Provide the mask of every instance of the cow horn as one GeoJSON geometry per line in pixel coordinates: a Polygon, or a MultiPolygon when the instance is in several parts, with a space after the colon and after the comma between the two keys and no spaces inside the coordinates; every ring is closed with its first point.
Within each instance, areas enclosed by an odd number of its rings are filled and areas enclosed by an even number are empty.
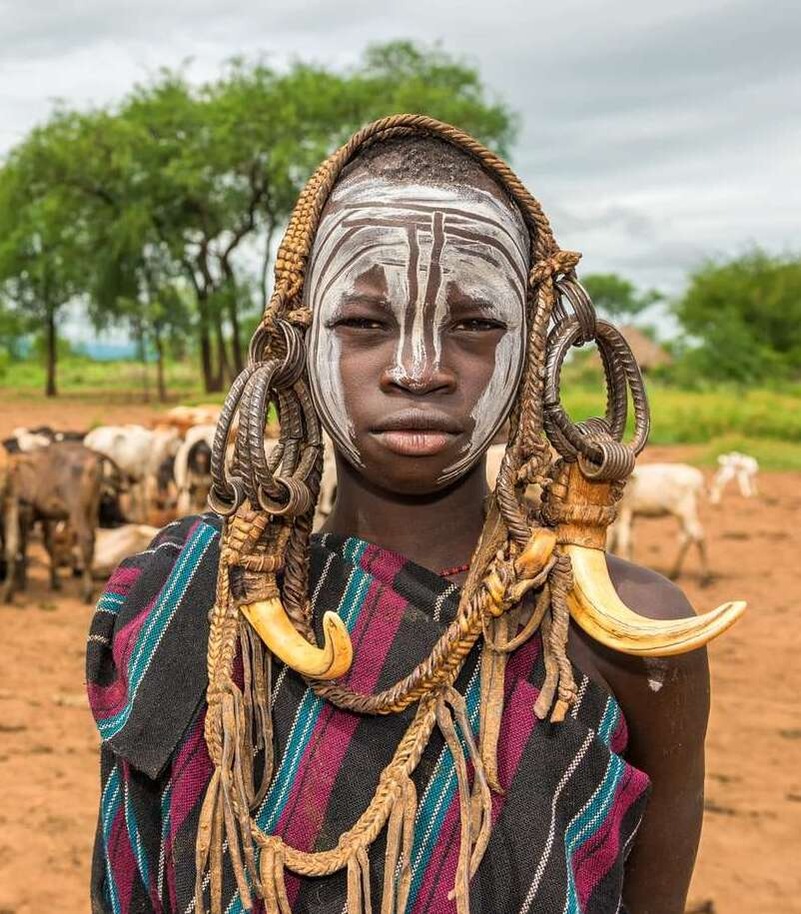
{"type": "Polygon", "coordinates": [[[320,648],[307,640],[296,630],[278,597],[242,605],[241,610],[269,650],[288,666],[307,677],[326,680],[338,679],[348,671],[352,663],[353,653],[350,637],[342,619],[335,613],[329,611],[324,613],[322,624],[325,644],[320,648]]]}
{"type": "Polygon", "coordinates": [[[704,645],[730,627],[742,614],[747,604],[742,601],[727,602],[700,616],[671,620],[658,620],[645,617],[633,611],[621,600],[610,579],[603,550],[577,545],[566,545],[564,549],[571,559],[573,575],[573,588],[567,597],[571,615],[580,627],[597,641],[618,651],[639,656],[667,656],[689,652],[704,645]]]}

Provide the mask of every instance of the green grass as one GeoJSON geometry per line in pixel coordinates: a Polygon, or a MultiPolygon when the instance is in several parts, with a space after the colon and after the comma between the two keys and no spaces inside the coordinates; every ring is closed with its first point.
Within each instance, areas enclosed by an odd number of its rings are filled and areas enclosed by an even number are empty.
{"type": "MultiPolygon", "coordinates": [[[[801,396],[766,390],[743,391],[724,388],[701,391],[691,391],[651,384],[648,388],[652,422],[651,444],[683,444],[706,443],[715,438],[734,435],[750,438],[766,438],[795,443],[801,448],[801,396]]],[[[577,420],[602,413],[604,408],[604,395],[598,390],[585,387],[568,386],[563,390],[563,402],[571,417],[577,420]]]]}
{"type": "MultiPolygon", "coordinates": [[[[652,417],[651,443],[658,445],[699,445],[697,460],[701,465],[713,465],[721,452],[737,450],[754,455],[765,469],[801,470],[801,390],[797,385],[786,390],[744,390],[722,387],[705,390],[686,390],[651,381],[648,386],[652,417]]],[[[65,358],[59,366],[58,382],[61,395],[85,399],[102,407],[103,400],[143,401],[142,366],[134,362],[94,362],[87,359],[65,358]]],[[[574,421],[602,413],[605,401],[600,378],[586,372],[573,372],[566,366],[563,388],[564,405],[574,421]]],[[[193,405],[204,402],[222,402],[225,393],[208,394],[203,392],[196,362],[168,362],[166,372],[170,403],[193,405]]],[[[41,398],[44,385],[43,367],[33,362],[10,363],[0,377],[0,397],[23,401],[41,398]]],[[[151,365],[148,370],[151,403],[155,401],[155,368],[151,365]]]]}
{"type": "MultiPolygon", "coordinates": [[[[141,364],[133,361],[93,361],[89,359],[71,357],[60,360],[57,370],[57,387],[61,395],[91,399],[111,395],[117,398],[144,399],[144,371],[141,364]]],[[[32,361],[8,363],[0,374],[0,388],[5,396],[11,396],[18,400],[40,398],[43,394],[45,382],[44,366],[32,361]]],[[[215,396],[202,393],[198,366],[189,362],[167,362],[164,370],[169,399],[173,402],[191,403],[205,401],[215,396]]],[[[156,375],[155,364],[147,367],[147,379],[150,401],[156,400],[156,375]]]]}

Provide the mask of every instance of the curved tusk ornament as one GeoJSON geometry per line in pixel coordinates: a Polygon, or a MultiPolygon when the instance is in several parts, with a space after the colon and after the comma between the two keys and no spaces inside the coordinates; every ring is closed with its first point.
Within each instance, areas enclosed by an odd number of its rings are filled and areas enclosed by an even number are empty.
{"type": "Polygon", "coordinates": [[[597,641],[615,650],[632,655],[656,657],[676,655],[700,648],[729,628],[744,612],[747,603],[740,601],[728,602],[703,615],[673,620],[657,620],[645,617],[633,611],[622,601],[610,579],[604,550],[569,543],[563,547],[572,564],[574,586],[567,598],[571,616],[581,628],[597,641]]]}
{"type": "Polygon", "coordinates": [[[613,504],[609,483],[586,477],[577,463],[571,463],[553,488],[568,510],[557,527],[557,537],[561,550],[570,558],[574,585],[566,597],[572,619],[591,637],[613,650],[637,656],[656,657],[670,656],[692,651],[703,646],[729,628],[744,612],[747,603],[740,601],[728,602],[705,614],[672,620],[651,619],[638,613],[624,603],[610,579],[605,548],[609,506],[613,504]]]}
{"type": "Polygon", "coordinates": [[[241,610],[268,649],[288,666],[305,676],[313,679],[332,680],[342,677],[350,668],[353,658],[353,650],[349,634],[342,619],[335,613],[329,611],[324,614],[322,621],[324,644],[321,648],[306,640],[295,628],[277,597],[240,606],[241,610]]]}

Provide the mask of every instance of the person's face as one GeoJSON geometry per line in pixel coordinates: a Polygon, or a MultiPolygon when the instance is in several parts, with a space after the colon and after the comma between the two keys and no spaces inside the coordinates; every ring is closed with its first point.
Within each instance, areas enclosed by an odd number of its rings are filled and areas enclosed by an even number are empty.
{"type": "Polygon", "coordinates": [[[315,400],[322,422],[342,454],[372,483],[392,492],[426,495],[449,484],[475,464],[508,414],[517,388],[524,357],[526,280],[528,264],[527,235],[518,215],[496,196],[470,187],[461,191],[364,179],[337,188],[324,214],[314,246],[307,284],[307,299],[314,315],[309,340],[309,368],[315,400]]]}

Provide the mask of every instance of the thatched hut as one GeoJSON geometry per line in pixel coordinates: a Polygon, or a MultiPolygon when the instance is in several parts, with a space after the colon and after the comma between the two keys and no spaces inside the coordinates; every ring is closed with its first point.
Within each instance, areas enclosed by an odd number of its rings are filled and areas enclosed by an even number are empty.
{"type": "Polygon", "coordinates": [[[638,328],[631,325],[625,325],[619,328],[631,348],[643,372],[647,372],[656,368],[671,364],[673,360],[672,356],[667,351],[638,328]]]}

